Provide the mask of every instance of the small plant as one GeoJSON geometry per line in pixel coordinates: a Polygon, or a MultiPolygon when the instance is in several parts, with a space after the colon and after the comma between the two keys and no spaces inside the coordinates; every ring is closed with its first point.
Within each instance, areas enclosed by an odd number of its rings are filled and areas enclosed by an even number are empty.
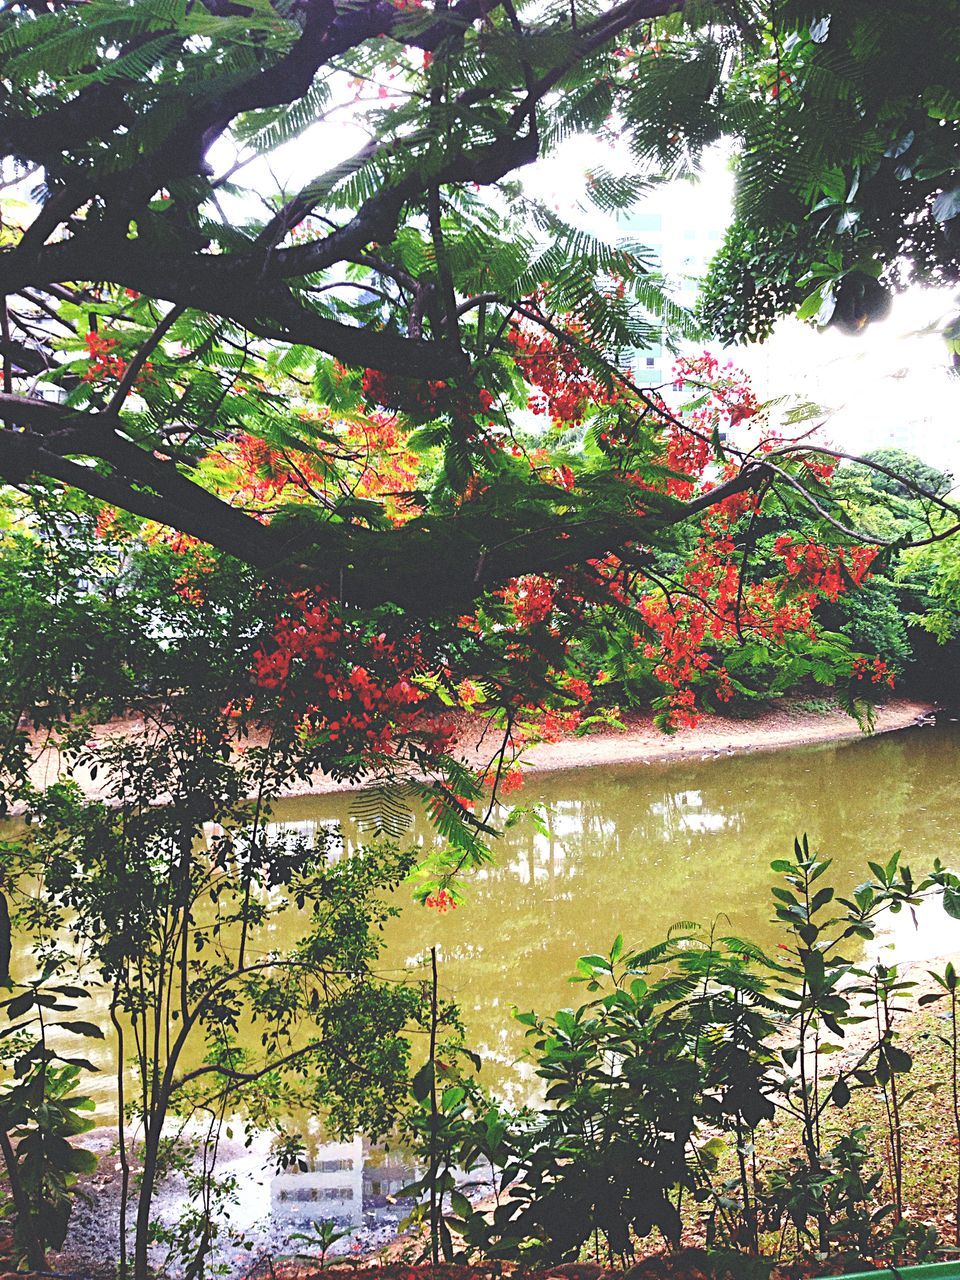
{"type": "Polygon", "coordinates": [[[290,1239],[294,1241],[302,1242],[309,1247],[298,1252],[297,1258],[318,1259],[321,1267],[325,1266],[327,1253],[336,1243],[350,1235],[350,1230],[339,1227],[335,1219],[324,1218],[313,1222],[309,1231],[292,1233],[290,1239]]]}
{"type": "Polygon", "coordinates": [[[878,964],[868,971],[866,985],[860,989],[867,995],[874,1014],[876,1029],[876,1057],[872,1066],[873,1082],[880,1087],[884,1103],[890,1171],[897,1222],[903,1218],[903,1152],[902,1097],[898,1078],[912,1068],[912,1059],[909,1053],[895,1043],[897,1033],[894,1026],[896,1015],[905,1011],[904,1006],[897,1003],[897,998],[914,988],[914,983],[901,980],[896,966],[878,964]]]}
{"type": "Polygon", "coordinates": [[[765,1201],[765,1226],[780,1231],[787,1222],[793,1226],[798,1237],[811,1238],[811,1224],[817,1231],[824,1217],[829,1224],[827,1235],[830,1246],[861,1259],[869,1258],[882,1247],[878,1233],[880,1223],[894,1211],[892,1203],[875,1204],[883,1178],[883,1169],[869,1170],[868,1126],[860,1126],[839,1138],[823,1155],[819,1167],[813,1169],[807,1160],[798,1157],[772,1169],[768,1174],[765,1201]]]}
{"type": "Polygon", "coordinates": [[[946,997],[949,1002],[949,1035],[938,1037],[948,1046],[950,1053],[950,1081],[951,1117],[957,1145],[954,1204],[955,1230],[955,1245],[960,1248],[960,1079],[957,1074],[960,1063],[960,1041],[958,1037],[958,975],[953,963],[947,963],[942,973],[928,971],[941,990],[921,996],[918,1003],[922,1006],[937,1002],[946,997]]]}
{"type": "MultiPolygon", "coordinates": [[[[744,938],[706,933],[683,921],[652,948],[630,952],[618,936],[608,954],[583,956],[572,979],[591,998],[548,1017],[530,1012],[515,1015],[527,1031],[529,1059],[545,1090],[538,1109],[511,1114],[489,1102],[476,1080],[453,1069],[454,1053],[433,1054],[414,1082],[415,1107],[407,1121],[428,1170],[408,1191],[430,1202],[419,1210],[445,1260],[465,1261],[472,1256],[545,1266],[578,1259],[587,1248],[607,1267],[629,1263],[637,1242],[655,1231],[676,1248],[692,1203],[700,1208],[708,1246],[720,1257],[747,1255],[761,1267],[765,1233],[795,1228],[799,1248],[860,1259],[925,1260],[936,1250],[936,1230],[905,1216],[903,1110],[916,1091],[902,1082],[912,1069],[911,1055],[899,1044],[899,1018],[912,985],[892,966],[857,967],[849,952],[873,938],[880,912],[897,912],[940,890],[949,909],[960,910],[960,887],[941,866],[919,884],[897,855],[868,867],[873,876],[842,897],[825,881],[831,863],[812,854],[806,839],[795,842],[794,857],[773,863],[775,916],[784,941],[770,954],[744,938]],[[837,1133],[837,1122],[858,1090],[882,1100],[888,1171],[873,1160],[869,1126],[861,1123],[837,1133]],[[758,1132],[776,1118],[800,1138],[797,1151],[772,1165],[758,1158],[758,1132]],[[457,1174],[488,1170],[495,1205],[477,1208],[458,1187],[457,1174]],[[856,1051],[837,1056],[853,1026],[861,1028],[856,1051]]],[[[952,1002],[952,1053],[957,1063],[956,976],[952,970],[939,980],[952,1002]]],[[[955,1121],[960,1134],[960,1101],[955,1091],[955,1121]]]]}
{"type": "Polygon", "coordinates": [[[824,697],[808,697],[795,700],[793,704],[794,710],[822,715],[827,715],[837,711],[838,707],[836,700],[824,697]]]}
{"type": "Polygon", "coordinates": [[[14,1215],[14,1240],[18,1254],[33,1269],[46,1269],[46,1249],[59,1249],[65,1239],[78,1175],[92,1172],[97,1165],[95,1154],[69,1141],[92,1128],[94,1102],[77,1091],[82,1072],[96,1070],[86,1059],[65,1056],[50,1047],[50,1030],[64,1030],[81,1037],[103,1038],[97,1026],[71,1017],[88,991],[63,978],[63,958],[56,953],[48,958],[39,977],[1,1003],[11,1024],[1,1031],[13,1073],[0,1092],[0,1145],[11,1195],[7,1210],[14,1215]]]}

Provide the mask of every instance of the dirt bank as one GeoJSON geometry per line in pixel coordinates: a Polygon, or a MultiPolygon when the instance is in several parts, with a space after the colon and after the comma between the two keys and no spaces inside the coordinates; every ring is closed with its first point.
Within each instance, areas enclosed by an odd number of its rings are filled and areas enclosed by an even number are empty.
{"type": "MultiPolygon", "coordinates": [[[[810,709],[808,700],[785,700],[780,706],[749,719],[707,715],[696,728],[667,735],[655,726],[652,717],[638,714],[625,716],[626,731],[607,727],[582,737],[568,736],[556,742],[536,744],[523,754],[528,773],[545,773],[592,767],[709,758],[736,753],[778,749],[861,737],[864,731],[841,709],[810,709]]],[[[877,707],[874,734],[912,727],[936,710],[933,703],[900,697],[877,707]]],[[[289,794],[323,794],[348,788],[322,775],[298,784],[289,794]]],[[[483,758],[477,747],[484,726],[466,724],[460,736],[460,747],[468,757],[483,758]]],[[[494,736],[487,732],[487,744],[494,736]]]]}
{"type": "MultiPolygon", "coordinates": [[[[529,772],[542,773],[590,767],[689,759],[708,759],[719,755],[784,748],[860,737],[863,731],[847,713],[826,703],[815,708],[809,699],[785,699],[779,706],[748,719],[709,715],[695,728],[667,735],[655,726],[651,717],[637,714],[625,717],[626,729],[602,728],[583,737],[569,736],[553,743],[542,743],[527,750],[524,757],[529,772]]],[[[875,734],[907,728],[933,713],[933,703],[897,697],[876,708],[875,734]]],[[[484,721],[465,720],[459,739],[460,750],[469,759],[489,759],[495,737],[488,726],[483,747],[484,721]]],[[[325,794],[353,789],[354,784],[339,782],[321,773],[290,786],[285,795],[325,794]]],[[[35,784],[41,787],[55,781],[62,764],[58,752],[40,751],[31,774],[35,784]]],[[[111,722],[94,730],[92,737],[98,738],[135,731],[141,724],[130,718],[111,722]]],[[[101,795],[100,789],[83,769],[73,774],[89,796],[101,795]]]]}
{"type": "MultiPolygon", "coordinates": [[[[860,737],[863,731],[847,713],[839,709],[814,710],[799,699],[750,719],[707,715],[696,728],[667,735],[660,731],[649,717],[629,717],[626,732],[611,729],[579,738],[571,737],[556,743],[544,743],[530,750],[526,758],[534,771],[546,772],[582,767],[710,757],[715,755],[773,749],[860,737]]],[[[934,711],[933,704],[901,697],[876,708],[876,734],[910,727],[934,711]]]]}

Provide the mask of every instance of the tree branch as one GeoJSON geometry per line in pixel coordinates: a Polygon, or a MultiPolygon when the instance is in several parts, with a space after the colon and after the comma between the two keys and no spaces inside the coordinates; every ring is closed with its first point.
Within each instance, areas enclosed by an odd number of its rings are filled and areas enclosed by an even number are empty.
{"type": "Polygon", "coordinates": [[[0,479],[19,485],[41,475],[78,488],[94,497],[204,541],[270,575],[307,584],[325,583],[352,603],[368,607],[392,601],[418,614],[463,608],[483,593],[527,572],[550,572],[600,556],[690,518],[733,494],[757,487],[770,474],[763,464],[751,465],[721,486],[686,503],[660,497],[657,510],[638,515],[627,504],[636,491],[624,485],[624,511],[588,518],[564,511],[531,517],[529,526],[497,540],[497,529],[507,532],[503,512],[477,501],[449,515],[420,517],[390,531],[312,518],[272,526],[229,504],[183,475],[176,466],[119,434],[121,420],[108,414],[81,413],[51,402],[0,394],[0,418],[18,426],[0,430],[0,479]],[[472,577],[462,567],[482,560],[481,570],[472,577]],[[90,465],[90,460],[108,465],[109,473],[90,465]]]}
{"type": "Polygon", "coordinates": [[[284,283],[258,282],[256,265],[236,255],[191,255],[165,256],[134,241],[115,242],[90,235],[47,246],[33,261],[18,258],[15,250],[0,254],[0,294],[18,292],[28,285],[44,288],[56,283],[86,278],[107,281],[177,305],[232,319],[257,336],[311,346],[356,367],[373,367],[405,376],[429,378],[454,376],[465,371],[465,360],[457,344],[446,341],[419,341],[390,332],[352,326],[323,316],[302,304],[284,283]]]}

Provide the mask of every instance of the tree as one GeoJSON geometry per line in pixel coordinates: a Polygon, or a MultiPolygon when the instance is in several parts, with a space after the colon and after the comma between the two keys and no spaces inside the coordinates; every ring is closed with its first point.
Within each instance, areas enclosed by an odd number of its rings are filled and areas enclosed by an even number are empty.
{"type": "MultiPolygon", "coordinates": [[[[643,414],[651,402],[619,373],[620,356],[647,338],[651,312],[681,321],[662,299],[639,246],[609,246],[567,225],[512,184],[512,176],[572,130],[617,125],[644,167],[627,180],[597,170],[590,188],[599,206],[623,207],[653,175],[691,165],[701,147],[739,123],[748,146],[741,167],[754,173],[798,131],[805,169],[823,186],[867,146],[847,96],[829,94],[822,60],[856,54],[854,80],[899,53],[900,25],[885,18],[876,56],[863,52],[863,13],[823,20],[795,4],[681,6],[677,0],[630,0],[605,8],[522,15],[512,5],[367,3],[342,9],[326,0],[259,6],[97,0],[92,6],[15,4],[2,17],[4,137],[13,173],[38,174],[37,208],[6,228],[0,290],[6,297],[0,474],[13,485],[43,474],[219,547],[259,568],[313,584],[319,577],[357,604],[395,603],[423,612],[460,607],[512,578],[602,556],[697,515],[707,500],[671,501],[640,517],[605,473],[548,493],[535,476],[509,485],[489,460],[491,423],[509,431],[510,410],[526,398],[510,336],[518,320],[546,335],[555,361],[572,354],[595,382],[605,418],[643,414]],[[378,371],[367,396],[413,412],[444,453],[444,481],[403,528],[378,527],[370,511],[338,500],[282,513],[268,524],[209,492],[197,465],[237,430],[289,445],[293,433],[335,469],[344,443],[291,421],[289,396],[272,375],[294,377],[304,400],[356,402],[356,369],[378,371]],[[372,134],[357,154],[291,191],[272,191],[262,213],[263,155],[347,107],[372,134]],[[761,90],[775,64],[806,55],[816,66],[771,104],[761,90]],[[837,155],[823,146],[835,124],[847,130],[837,155]],[[474,477],[487,478],[469,505],[456,501],[474,477]],[[354,104],[344,100],[344,75],[358,88],[354,104]],[[84,350],[88,368],[63,358],[84,350]]],[[[923,135],[924,199],[946,179],[928,155],[936,110],[949,124],[936,137],[950,139],[947,90],[931,99],[923,135]]],[[[738,470],[710,500],[782,482],[745,455],[738,470]]],[[[899,138],[913,117],[916,94],[881,97],[882,134],[899,138]]],[[[950,6],[930,2],[918,17],[897,19],[917,44],[950,6]]],[[[900,247],[886,243],[875,260],[892,268],[900,247]]]]}
{"type": "Polygon", "coordinates": [[[909,499],[918,491],[944,496],[953,488],[954,481],[952,475],[930,465],[918,457],[900,449],[879,449],[867,454],[864,461],[869,465],[852,466],[848,471],[867,486],[882,494],[892,494],[900,498],[909,499]]]}
{"type": "Polygon", "coordinates": [[[44,1250],[64,1244],[77,1174],[92,1171],[94,1155],[65,1141],[93,1125],[84,1115],[94,1105],[79,1093],[94,1065],[63,1047],[64,1032],[108,1041],[115,1056],[120,1192],[119,1223],[110,1223],[103,1250],[117,1246],[120,1275],[149,1276],[154,1244],[178,1254],[186,1275],[204,1276],[220,1229],[225,1191],[215,1167],[221,1132],[231,1115],[276,1134],[278,1160],[296,1161],[303,1144],[283,1123],[301,1107],[339,1132],[381,1132],[389,1127],[405,1088],[410,1032],[421,1014],[418,990],[376,976],[381,926],[398,909],[386,900],[412,867],[413,855],[372,836],[369,848],[341,861],[329,831],[314,839],[285,836],[270,821],[271,805],[283,786],[316,758],[293,731],[294,703],[268,719],[266,687],[251,707],[251,656],[277,604],[244,565],[225,559],[199,598],[196,563],[162,543],[150,548],[96,537],[93,514],[59,503],[46,513],[67,548],[58,558],[56,538],[15,535],[8,568],[29,586],[54,585],[57,618],[48,626],[31,591],[19,618],[39,631],[35,669],[19,662],[12,591],[0,597],[9,674],[0,697],[8,727],[23,698],[63,751],[61,778],[40,792],[24,777],[28,751],[14,747],[0,763],[0,778],[23,815],[0,840],[0,877],[7,954],[0,1100],[0,1149],[15,1196],[4,1212],[15,1220],[16,1243],[32,1268],[44,1268],[44,1250]],[[179,1224],[157,1223],[153,1208],[156,1189],[172,1168],[185,1174],[192,1200],[179,1224]],[[135,699],[142,716],[126,733],[90,735],[90,722],[135,699]],[[91,799],[65,776],[78,763],[100,795],[91,799]],[[8,962],[11,929],[19,944],[13,973],[8,962]],[[42,642],[70,638],[78,642],[61,650],[42,642]],[[117,644],[138,623],[136,643],[117,644]]]}
{"type": "MultiPolygon", "coordinates": [[[[404,996],[382,988],[369,973],[377,911],[360,907],[400,866],[328,872],[316,848],[290,857],[261,838],[269,800],[289,778],[321,768],[350,779],[376,775],[392,786],[366,793],[364,823],[382,834],[404,829],[403,795],[420,797],[450,846],[423,874],[418,896],[444,908],[463,865],[478,858],[515,748],[558,716],[568,725],[594,696],[596,642],[611,616],[625,624],[634,668],[663,694],[657,709],[669,729],[694,719],[698,696],[725,698],[736,683],[735,648],[747,666],[778,645],[788,671],[857,684],[868,659],[817,626],[817,607],[868,579],[883,538],[851,526],[830,482],[835,456],[819,443],[786,441],[738,373],[708,357],[678,366],[675,399],[637,387],[622,368],[628,351],[691,320],[665,298],[641,244],[609,244],[570,225],[518,185],[517,173],[573,130],[615,128],[631,141],[639,171],[625,178],[596,169],[589,188],[601,209],[625,208],[654,177],[687,168],[754,103],[760,133],[770,97],[757,92],[785,35],[818,44],[809,15],[778,3],[574,2],[558,9],[474,0],[249,0],[22,0],[0,11],[0,119],[10,177],[34,185],[30,199],[5,209],[0,256],[0,480],[5,481],[0,587],[4,764],[18,798],[28,797],[26,716],[82,752],[87,722],[134,698],[163,730],[163,750],[136,740],[100,748],[115,808],[57,793],[33,799],[47,873],[37,919],[78,908],[92,965],[143,1044],[169,1041],[175,1053],[138,1052],[145,1147],[134,1271],[146,1275],[150,1203],[171,1110],[224,1112],[227,1098],[289,1062],[282,1041],[293,1018],[308,1039],[296,1058],[324,1082],[350,1060],[345,1087],[378,1072],[375,1030],[388,1012],[391,1091],[402,1078],[404,996]],[[288,189],[269,177],[272,153],[320,124],[348,118],[370,134],[356,154],[288,189]],[[252,974],[247,932],[269,922],[257,894],[282,884],[316,908],[295,950],[252,974]],[[496,708],[504,742],[478,770],[451,756],[444,706],[496,708]],[[260,1059],[238,1059],[230,1028],[252,1011],[266,1028],[260,1059]],[[190,1065],[186,1035],[203,1042],[210,1060],[190,1065]],[[212,849],[200,845],[208,822],[226,828],[212,849]],[[222,914],[240,937],[216,933],[222,914]]],[[[941,493],[923,496],[928,541],[948,538],[960,515],[941,493]]],[[[204,1220],[190,1266],[200,1271],[210,1243],[204,1220]]],[[[362,1088],[344,1102],[378,1105],[362,1088]]]]}
{"type": "MultiPolygon", "coordinates": [[[[625,352],[688,318],[665,299],[640,245],[607,243],[569,225],[518,187],[514,175],[572,129],[615,126],[631,143],[640,171],[625,179],[597,169],[589,187],[601,208],[626,207],[653,176],[692,167],[701,148],[735,125],[758,155],[771,95],[759,93],[789,31],[792,49],[855,40],[844,18],[829,29],[794,6],[679,6],[675,0],[633,0],[602,10],[519,14],[512,5],[391,5],[147,3],[98,0],[86,6],[17,4],[2,16],[7,150],[14,173],[41,175],[33,205],[15,206],[4,228],[0,477],[6,481],[28,578],[33,536],[100,538],[113,549],[90,559],[105,579],[90,592],[68,573],[72,601],[115,597],[139,546],[162,546],[183,559],[167,585],[185,600],[205,598],[211,578],[238,574],[252,604],[251,629],[237,644],[257,715],[279,706],[302,751],[301,768],[430,783],[428,803],[456,846],[480,857],[473,810],[481,779],[449,754],[450,729],[424,715],[446,704],[498,712],[504,738],[480,777],[500,789],[523,742],[578,722],[610,655],[636,687],[646,683],[664,728],[693,723],[703,702],[751,694],[771,652],[780,688],[807,676],[857,694],[858,678],[887,679],[885,658],[823,635],[815,613],[880,568],[876,547],[905,541],[853,525],[829,481],[838,456],[808,436],[792,445],[737,372],[709,358],[678,364],[674,398],[638,387],[623,370],[625,352]],[[293,191],[274,185],[266,160],[280,146],[345,111],[371,131],[368,145],[293,191]],[[616,653],[602,634],[616,618],[616,653]]],[[[8,753],[23,746],[23,711],[46,723],[96,681],[97,616],[69,633],[71,668],[10,691],[8,753]]],[[[914,541],[940,541],[960,526],[953,503],[917,487],[925,520],[914,541]]],[[[134,605],[102,616],[124,647],[154,624],[134,605]]],[[[18,671],[27,663],[19,603],[5,634],[18,671]]],[[[823,130],[819,115],[803,148],[813,166],[823,130]]],[[[823,76],[810,76],[808,102],[822,106],[823,76]]]]}
{"type": "MultiPolygon", "coordinates": [[[[959,103],[956,92],[958,8],[954,0],[920,0],[919,4],[876,6],[865,0],[830,7],[791,0],[770,10],[770,26],[745,75],[724,102],[724,124],[739,138],[736,217],[707,279],[700,305],[705,322],[726,341],[763,339],[778,316],[793,313],[852,333],[888,313],[892,294],[909,284],[952,285],[960,278],[960,185],[957,162],[959,103]]],[[[955,343],[955,325],[945,335],[955,343]]]]}

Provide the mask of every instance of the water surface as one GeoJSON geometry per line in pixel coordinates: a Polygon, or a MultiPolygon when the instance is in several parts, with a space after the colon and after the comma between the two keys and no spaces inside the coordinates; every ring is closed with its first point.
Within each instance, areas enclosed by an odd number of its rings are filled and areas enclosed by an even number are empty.
{"type": "MultiPolygon", "coordinates": [[[[919,876],[937,858],[960,865],[957,834],[960,827],[960,724],[948,722],[869,738],[796,749],[530,776],[515,800],[544,814],[546,835],[525,818],[496,841],[496,862],[468,879],[466,903],[445,915],[413,905],[406,888],[395,899],[405,910],[387,925],[383,973],[427,976],[424,961],[433,945],[438,946],[442,987],[460,1003],[470,1046],[482,1055],[484,1083],[513,1102],[531,1097],[536,1081],[522,1059],[523,1031],[511,1018],[512,1007],[548,1012],[575,1003],[582,990],[567,981],[580,954],[607,950],[620,930],[629,946],[653,943],[676,921],[695,921],[772,945],[769,863],[792,852],[794,837],[807,833],[812,847],[833,858],[832,881],[843,892],[869,876],[865,860],[885,860],[898,848],[919,876]]],[[[259,1219],[263,1247],[282,1247],[290,1232],[317,1218],[334,1217],[357,1232],[383,1231],[402,1214],[387,1199],[412,1175],[401,1155],[372,1150],[361,1140],[333,1145],[311,1124],[309,1171],[275,1177],[266,1138],[250,1150],[225,1148],[223,1168],[240,1176],[240,1218],[248,1228],[259,1219]]],[[[337,830],[348,853],[362,842],[349,794],[286,800],[276,808],[275,821],[311,837],[322,827],[337,830]]],[[[903,959],[924,959],[960,949],[960,926],[938,908],[914,925],[907,912],[890,920],[886,939],[903,959]]],[[[108,1045],[104,1045],[98,1110],[107,1124],[113,1109],[108,1045]]],[[[409,839],[428,846],[436,839],[426,822],[414,821],[409,839]]],[[[77,1230],[83,1232],[86,1213],[77,1214],[77,1230]]],[[[167,1208],[178,1205],[174,1187],[167,1208]]]]}
{"type": "MultiPolygon", "coordinates": [[[[530,776],[515,799],[524,806],[541,806],[548,835],[525,818],[496,841],[496,862],[469,879],[465,904],[444,915],[411,905],[387,927],[387,968],[417,968],[432,945],[439,946],[442,986],[461,1004],[472,1047],[483,1055],[488,1084],[508,1094],[525,1091],[524,1071],[515,1064],[523,1038],[510,1016],[511,1006],[549,1011],[574,1003],[580,991],[567,981],[580,955],[607,950],[620,930],[628,945],[654,943],[678,920],[719,925],[763,944],[776,942],[769,892],[771,860],[792,854],[794,837],[807,833],[811,847],[834,859],[831,877],[841,892],[870,876],[866,860],[885,860],[897,849],[919,875],[938,857],[958,864],[960,723],[950,722],[862,739],[803,748],[647,765],[630,765],[530,776]]],[[[286,800],[276,813],[283,822],[339,824],[349,850],[361,840],[347,795],[286,800]]],[[[960,928],[939,913],[915,940],[908,917],[896,920],[904,957],[960,948],[960,928]]],[[[418,822],[411,835],[428,843],[433,834],[418,822]]]]}

